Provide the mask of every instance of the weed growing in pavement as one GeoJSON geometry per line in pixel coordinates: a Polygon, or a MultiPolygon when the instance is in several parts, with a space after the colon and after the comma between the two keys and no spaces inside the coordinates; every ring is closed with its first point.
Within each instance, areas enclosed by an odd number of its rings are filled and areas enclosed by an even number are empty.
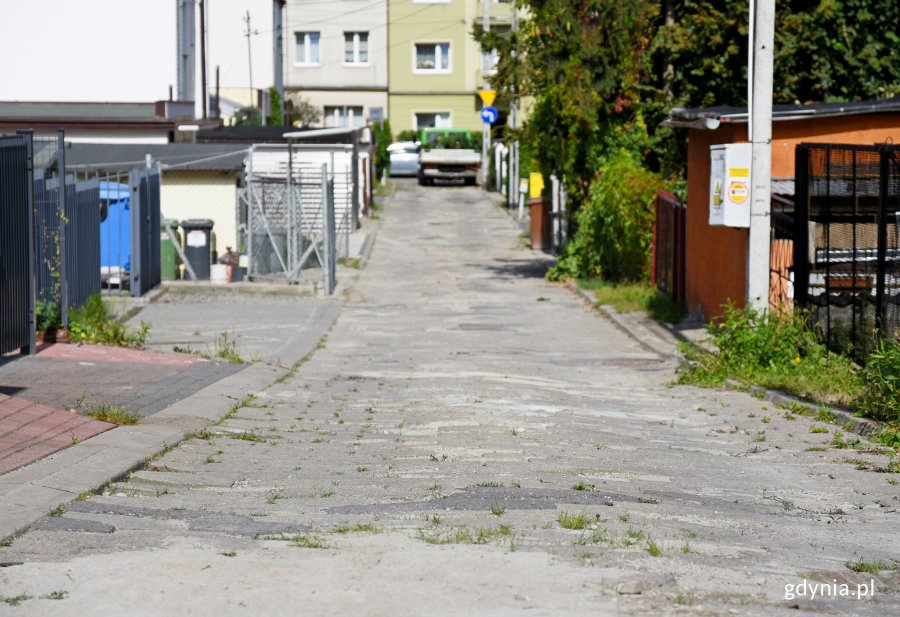
{"type": "Polygon", "coordinates": [[[625,536],[622,541],[623,546],[627,547],[636,544],[645,538],[644,532],[640,530],[636,530],[630,527],[625,531],[625,536]]]}
{"type": "Polygon", "coordinates": [[[491,507],[491,513],[496,516],[502,516],[506,512],[506,508],[495,502],[491,507]]]}
{"type": "Polygon", "coordinates": [[[860,447],[862,443],[860,439],[856,438],[849,439],[845,439],[841,431],[834,431],[831,445],[835,448],[842,449],[856,449],[860,447]]]}
{"type": "Polygon", "coordinates": [[[56,600],[62,600],[68,596],[68,591],[60,590],[56,590],[42,596],[41,595],[41,599],[56,600]]]}
{"type": "Polygon", "coordinates": [[[331,548],[329,547],[331,546],[320,537],[313,535],[297,535],[289,540],[295,545],[302,548],[321,549],[331,548]]]}
{"type": "Polygon", "coordinates": [[[584,481],[580,481],[572,486],[572,490],[579,491],[592,491],[596,488],[594,484],[585,483],[584,481]]]}
{"type": "Polygon", "coordinates": [[[654,557],[659,557],[662,551],[660,547],[652,538],[648,536],[647,539],[646,549],[649,554],[654,557]]]}
{"type": "Polygon", "coordinates": [[[69,315],[69,323],[68,328],[71,342],[93,343],[132,348],[141,348],[149,336],[150,324],[142,321],[140,325],[140,331],[135,331],[128,328],[114,317],[104,303],[99,293],[94,293],[87,299],[83,305],[72,310],[69,315]]]}
{"type": "Polygon", "coordinates": [[[100,403],[87,407],[84,411],[85,414],[97,420],[118,425],[136,425],[141,418],[135,413],[127,410],[119,405],[107,403],[100,403]]]}
{"type": "Polygon", "coordinates": [[[65,503],[60,503],[54,508],[49,511],[49,516],[54,517],[60,517],[64,514],[65,510],[65,503]]]}
{"type": "Polygon", "coordinates": [[[440,545],[445,544],[487,544],[494,540],[506,538],[512,541],[513,537],[511,525],[501,525],[496,529],[480,528],[473,531],[464,525],[442,532],[430,533],[423,529],[418,530],[417,538],[427,543],[440,545]]]}
{"type": "Polygon", "coordinates": [[[78,501],[84,501],[88,500],[94,496],[94,492],[87,491],[79,494],[77,498],[78,501]]]}
{"type": "Polygon", "coordinates": [[[586,528],[590,522],[588,517],[585,512],[572,515],[565,511],[558,514],[557,520],[562,527],[566,529],[577,530],[581,530],[586,528]]]}
{"type": "Polygon", "coordinates": [[[861,561],[863,560],[854,562],[849,561],[844,564],[851,571],[859,573],[877,574],[882,571],[892,571],[897,570],[898,566],[894,564],[890,564],[881,560],[869,561],[861,561]]]}
{"type": "Polygon", "coordinates": [[[32,599],[32,596],[23,593],[16,596],[9,597],[0,595],[0,601],[1,601],[11,606],[16,606],[25,601],[32,599]]]}
{"type": "Polygon", "coordinates": [[[829,432],[828,428],[817,425],[814,424],[810,426],[809,432],[816,434],[824,434],[829,432]]]}
{"type": "Polygon", "coordinates": [[[335,529],[335,533],[343,534],[352,533],[371,533],[376,534],[381,532],[381,530],[375,526],[370,524],[358,524],[354,526],[344,525],[339,526],[335,529]]]}
{"type": "Polygon", "coordinates": [[[678,368],[678,382],[687,384],[720,387],[725,385],[726,380],[737,380],[745,384],[785,390],[793,394],[822,402],[848,404],[857,398],[863,390],[857,367],[847,358],[828,351],[807,324],[805,316],[799,312],[784,314],[773,312],[759,313],[751,309],[742,310],[728,304],[723,319],[709,325],[710,341],[717,350],[712,352],[683,343],[681,350],[687,360],[678,368]]]}
{"type": "Polygon", "coordinates": [[[257,443],[265,443],[267,439],[259,436],[254,433],[250,432],[243,432],[239,433],[232,433],[228,435],[231,439],[247,441],[257,443]]]}
{"type": "Polygon", "coordinates": [[[900,460],[895,460],[891,461],[886,465],[881,465],[862,459],[845,458],[841,461],[845,463],[853,464],[857,470],[870,471],[878,473],[900,473],[900,460]]]}
{"type": "Polygon", "coordinates": [[[696,599],[695,595],[692,591],[684,592],[680,590],[676,593],[675,600],[676,605],[693,605],[696,599]]]}

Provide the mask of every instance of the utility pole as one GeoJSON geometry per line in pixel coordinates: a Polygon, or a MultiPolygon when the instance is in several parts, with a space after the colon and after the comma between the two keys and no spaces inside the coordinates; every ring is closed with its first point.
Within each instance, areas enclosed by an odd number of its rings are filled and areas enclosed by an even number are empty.
{"type": "Polygon", "coordinates": [[[251,124],[253,119],[252,114],[255,107],[253,83],[252,70],[251,43],[251,35],[258,34],[258,31],[251,29],[251,24],[249,11],[247,11],[244,20],[246,24],[245,36],[247,37],[248,52],[249,83],[250,91],[251,124]]]}
{"type": "Polygon", "coordinates": [[[202,119],[207,119],[208,94],[206,67],[206,32],[205,13],[204,0],[199,0],[200,34],[201,81],[202,115],[202,119]]]}
{"type": "MultiPolygon", "coordinates": [[[[508,195],[509,201],[509,207],[517,207],[519,200],[519,168],[518,139],[514,137],[509,146],[509,161],[508,165],[509,185],[508,195]]],[[[516,76],[518,71],[516,65],[513,75],[513,85],[508,123],[510,130],[514,133],[518,128],[518,97],[516,76]]],[[[518,63],[518,13],[515,5],[512,7],[512,22],[511,31],[515,47],[512,52],[514,63],[518,63]]]]}
{"type": "Polygon", "coordinates": [[[274,86],[279,96],[279,108],[282,125],[285,125],[285,102],[284,81],[283,58],[283,11],[286,0],[273,0],[273,52],[274,86]]]}
{"type": "Polygon", "coordinates": [[[221,121],[220,91],[220,69],[219,65],[216,65],[215,101],[215,108],[214,113],[217,120],[221,121]]]}
{"type": "MultiPolygon", "coordinates": [[[[488,174],[488,167],[489,163],[488,154],[490,149],[491,133],[491,124],[487,122],[483,122],[481,175],[482,189],[486,189],[488,174]]],[[[482,51],[482,90],[488,90],[487,73],[489,69],[490,56],[482,51]]],[[[482,0],[483,12],[482,25],[485,33],[490,31],[489,0],[482,0]]]]}
{"type": "Polygon", "coordinates": [[[771,223],[770,219],[773,68],[775,0],[751,0],[752,28],[750,32],[750,96],[748,102],[749,137],[752,151],[750,225],[748,246],[747,303],[757,311],[766,311],[769,307],[770,255],[771,223]]]}

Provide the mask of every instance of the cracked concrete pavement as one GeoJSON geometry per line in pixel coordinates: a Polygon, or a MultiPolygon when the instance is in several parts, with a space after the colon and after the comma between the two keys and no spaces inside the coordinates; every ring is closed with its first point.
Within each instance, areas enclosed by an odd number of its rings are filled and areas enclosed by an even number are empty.
{"type": "Polygon", "coordinates": [[[797,615],[883,615],[900,613],[900,578],[896,570],[853,572],[848,561],[898,566],[898,474],[872,472],[889,460],[881,451],[834,448],[831,433],[810,433],[814,421],[740,392],[672,386],[676,359],[650,352],[588,307],[566,287],[543,280],[547,257],[523,248],[516,225],[474,188],[403,185],[387,204],[371,260],[344,294],[346,300],[326,341],[295,371],[282,370],[226,418],[85,501],[73,501],[0,549],[0,615],[322,614],[327,615],[797,615]],[[799,584],[833,584],[836,594],[799,595],[799,584]],[[863,598],[838,596],[841,583],[853,592],[873,587],[863,598]]]}

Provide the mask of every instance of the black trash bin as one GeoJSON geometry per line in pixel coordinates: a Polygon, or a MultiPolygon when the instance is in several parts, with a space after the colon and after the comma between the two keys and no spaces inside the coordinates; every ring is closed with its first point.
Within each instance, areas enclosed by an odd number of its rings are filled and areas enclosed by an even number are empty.
{"type": "Polygon", "coordinates": [[[192,267],[198,280],[210,280],[211,250],[211,232],[213,225],[213,221],[208,219],[189,219],[181,222],[181,226],[184,232],[184,250],[186,258],[192,267]]]}

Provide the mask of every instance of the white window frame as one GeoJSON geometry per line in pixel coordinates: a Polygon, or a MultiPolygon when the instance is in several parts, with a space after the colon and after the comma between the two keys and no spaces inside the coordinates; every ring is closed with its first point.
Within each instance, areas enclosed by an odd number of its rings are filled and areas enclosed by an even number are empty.
{"type": "Polygon", "coordinates": [[[413,43],[413,72],[417,74],[451,74],[453,69],[452,54],[452,44],[449,40],[439,42],[417,42],[413,43]],[[419,46],[434,46],[435,52],[435,61],[436,67],[432,69],[422,68],[418,68],[418,50],[419,46]],[[445,44],[447,48],[447,68],[438,68],[442,63],[443,55],[441,49],[445,44]]]}
{"type": "Polygon", "coordinates": [[[418,125],[418,115],[422,115],[427,114],[435,116],[436,121],[435,128],[453,128],[452,119],[452,111],[419,111],[413,111],[412,120],[413,129],[417,132],[425,128],[418,125]],[[438,118],[443,115],[446,115],[446,125],[443,125],[438,122],[438,118]]]}
{"type": "Polygon", "coordinates": [[[365,110],[364,106],[358,105],[329,105],[323,107],[323,125],[327,128],[357,128],[365,126],[365,110]],[[334,119],[346,119],[346,123],[337,123],[329,124],[329,118],[334,119]],[[359,124],[352,123],[355,119],[359,124]],[[357,117],[355,111],[360,111],[357,117]],[[331,113],[327,113],[330,107],[331,113]]]}
{"type": "Polygon", "coordinates": [[[343,66],[368,66],[370,57],[369,42],[369,31],[345,31],[343,41],[344,47],[342,51],[343,66]],[[345,58],[348,35],[352,36],[353,50],[353,59],[349,61],[345,58]],[[360,44],[362,36],[365,36],[367,60],[360,62],[360,44]]]}
{"type": "Polygon", "coordinates": [[[322,41],[321,32],[317,31],[294,31],[294,64],[297,66],[319,66],[322,62],[322,41]],[[301,59],[297,57],[298,47],[298,37],[304,34],[304,43],[305,57],[301,59]],[[310,53],[312,49],[312,35],[316,35],[317,40],[318,59],[310,60],[310,53]]]}

